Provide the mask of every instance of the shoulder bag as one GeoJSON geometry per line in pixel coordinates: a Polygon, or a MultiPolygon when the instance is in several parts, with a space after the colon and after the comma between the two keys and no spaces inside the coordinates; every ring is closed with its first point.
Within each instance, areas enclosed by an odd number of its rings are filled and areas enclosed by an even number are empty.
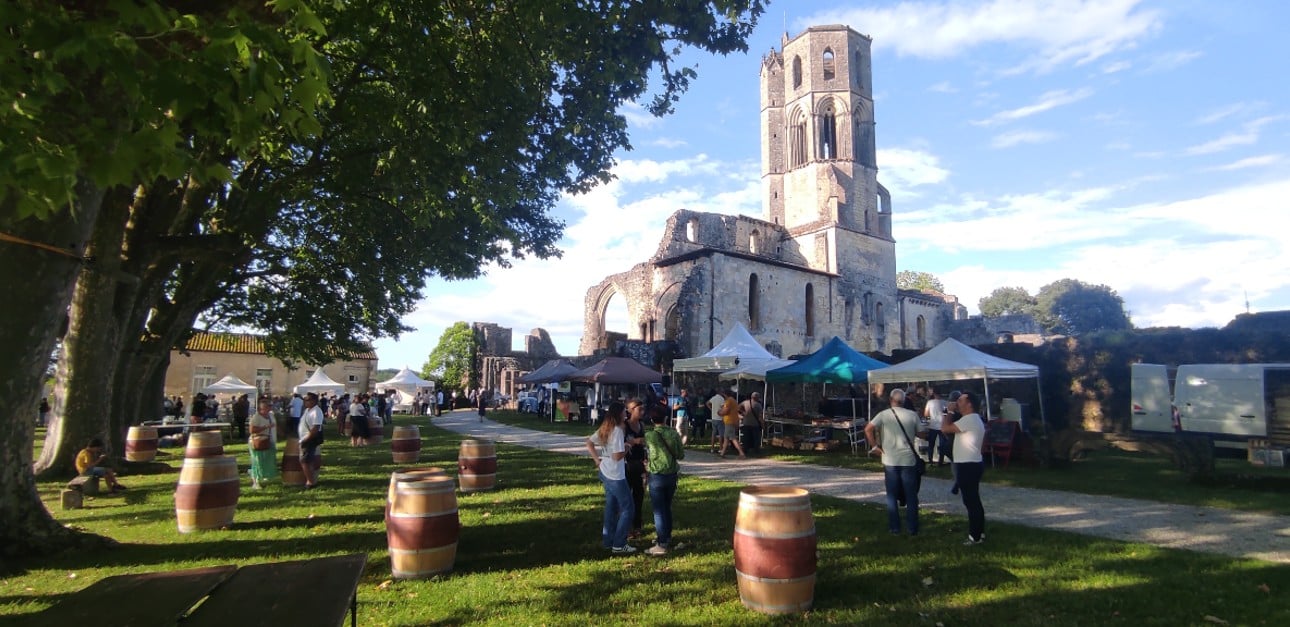
{"type": "Polygon", "coordinates": [[[912,443],[912,441],[895,412],[891,410],[893,418],[915,457],[916,462],[915,467],[916,474],[921,477],[925,474],[926,466],[925,462],[918,453],[917,449],[912,443]]]}

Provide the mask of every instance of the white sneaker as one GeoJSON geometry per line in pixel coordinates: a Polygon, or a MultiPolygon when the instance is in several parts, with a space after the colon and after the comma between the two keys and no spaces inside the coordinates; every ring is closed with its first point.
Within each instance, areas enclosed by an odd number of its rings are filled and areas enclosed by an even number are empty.
{"type": "Polygon", "coordinates": [[[983,535],[980,539],[973,539],[969,536],[967,540],[962,544],[965,546],[973,546],[982,544],[985,539],[983,535]]]}
{"type": "Polygon", "coordinates": [[[251,486],[252,490],[261,490],[262,486],[257,482],[253,482],[251,486]]]}
{"type": "Polygon", "coordinates": [[[655,544],[648,549],[644,551],[646,555],[657,556],[665,555],[669,552],[667,548],[657,544],[655,544]]]}
{"type": "Polygon", "coordinates": [[[625,545],[621,547],[615,547],[611,548],[611,552],[615,554],[632,554],[638,551],[636,548],[630,545],[625,545]]]}

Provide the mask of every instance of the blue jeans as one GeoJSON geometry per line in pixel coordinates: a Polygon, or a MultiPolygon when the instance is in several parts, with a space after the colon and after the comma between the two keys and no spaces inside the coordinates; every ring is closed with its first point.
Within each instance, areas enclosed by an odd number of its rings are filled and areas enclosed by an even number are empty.
{"type": "Polygon", "coordinates": [[[656,474],[650,474],[649,481],[650,496],[653,512],[657,544],[665,548],[670,546],[673,524],[672,503],[677,489],[678,479],[678,474],[656,474]]]}
{"type": "Polygon", "coordinates": [[[602,528],[602,544],[605,548],[622,547],[627,545],[627,537],[631,527],[634,510],[631,492],[625,479],[610,480],[601,472],[600,476],[604,489],[606,498],[602,528]]]}
{"type": "Polygon", "coordinates": [[[973,462],[969,463],[953,463],[954,472],[961,494],[962,501],[967,511],[968,519],[968,535],[974,540],[979,540],[983,537],[985,529],[985,512],[980,496],[980,483],[984,470],[984,462],[973,462]]]}
{"type": "Polygon", "coordinates": [[[899,533],[901,529],[897,495],[902,495],[906,503],[906,524],[911,535],[919,533],[919,503],[918,496],[921,480],[914,466],[884,466],[884,473],[887,503],[887,511],[889,531],[893,533],[899,533]]]}

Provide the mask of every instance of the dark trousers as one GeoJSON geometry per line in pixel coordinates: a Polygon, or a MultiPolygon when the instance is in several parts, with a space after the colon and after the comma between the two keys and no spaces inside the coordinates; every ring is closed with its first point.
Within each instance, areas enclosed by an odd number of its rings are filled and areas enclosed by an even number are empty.
{"type": "Polygon", "coordinates": [[[626,478],[631,494],[634,505],[633,520],[633,530],[640,530],[643,526],[643,513],[642,508],[645,491],[645,467],[643,462],[637,461],[627,461],[626,466],[626,478]]]}
{"type": "Polygon", "coordinates": [[[741,426],[739,429],[740,433],[740,438],[747,452],[760,449],[762,432],[760,427],[756,426],[741,426]]]}
{"type": "Polygon", "coordinates": [[[968,519],[968,533],[971,539],[979,540],[984,536],[985,528],[985,513],[980,494],[980,483],[984,470],[984,462],[959,463],[953,463],[955,476],[961,493],[962,501],[967,511],[968,519]]]}
{"type": "Polygon", "coordinates": [[[927,437],[928,446],[927,451],[927,461],[931,463],[936,461],[936,455],[939,450],[940,462],[944,462],[950,456],[951,450],[948,446],[948,442],[942,432],[938,430],[929,430],[927,437]]]}

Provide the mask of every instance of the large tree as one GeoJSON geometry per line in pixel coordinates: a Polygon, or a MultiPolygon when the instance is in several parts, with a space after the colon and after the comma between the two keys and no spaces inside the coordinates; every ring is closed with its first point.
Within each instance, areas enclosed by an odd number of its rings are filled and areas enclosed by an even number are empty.
{"type": "Polygon", "coordinates": [[[940,293],[945,293],[945,288],[943,282],[936,276],[928,272],[908,270],[902,270],[897,273],[896,278],[897,288],[901,289],[927,291],[932,291],[940,293]]]}
{"type": "Polygon", "coordinates": [[[1008,315],[1033,315],[1037,314],[1036,299],[1024,287],[1000,287],[991,292],[988,296],[981,298],[978,305],[981,314],[986,317],[998,317],[1008,315]]]}
{"type": "MultiPolygon", "coordinates": [[[[65,366],[83,373],[84,389],[127,390],[135,409],[112,400],[111,436],[159,397],[166,356],[204,309],[215,306],[210,319],[269,329],[271,350],[316,361],[334,357],[327,345],[347,346],[401,329],[397,318],[414,303],[426,274],[474,276],[482,264],[524,254],[551,255],[561,226],[545,214],[560,193],[582,191],[605,179],[615,151],[629,146],[619,104],[648,97],[651,112],[666,113],[695,73],[669,64],[684,44],[722,53],[741,49],[763,6],[760,0],[719,0],[685,3],[515,1],[511,2],[373,2],[324,5],[316,16],[285,0],[272,11],[232,8],[206,21],[148,2],[139,11],[176,32],[127,34],[130,68],[203,61],[196,69],[134,72],[120,82],[150,97],[158,84],[174,92],[172,102],[155,97],[96,134],[77,132],[84,120],[103,120],[92,107],[59,119],[58,131],[94,147],[111,146],[114,135],[140,126],[160,138],[150,151],[117,151],[104,160],[117,178],[99,176],[70,149],[64,162],[27,158],[25,172],[62,172],[48,163],[69,164],[80,186],[32,184],[4,170],[5,203],[23,207],[36,241],[67,241],[67,260],[79,257],[87,239],[102,243],[105,273],[123,279],[124,290],[91,284],[72,312],[84,346],[65,366]],[[329,92],[336,98],[315,124],[313,102],[329,92]],[[61,189],[78,203],[75,213],[48,199],[61,189]],[[206,59],[201,45],[233,51],[232,59],[206,59]],[[98,224],[104,193],[113,200],[113,217],[98,224]],[[43,206],[13,190],[46,190],[43,206]],[[190,100],[214,109],[194,116],[190,100]],[[653,94],[646,93],[651,75],[661,79],[653,94]],[[329,83],[315,80],[330,67],[329,83]],[[184,45],[165,48],[171,37],[184,45]]],[[[49,9],[60,16],[52,33],[24,28],[46,17],[37,3],[24,2],[27,19],[3,22],[9,33],[83,45],[70,28],[89,23],[113,35],[143,18],[49,9]]],[[[10,293],[31,294],[33,320],[57,320],[66,307],[79,266],[70,263],[47,275],[27,274],[8,285],[10,293]]],[[[5,479],[3,498],[44,516],[5,518],[6,549],[32,550],[31,538],[52,529],[26,470],[5,479]]],[[[31,395],[3,395],[0,418],[17,428],[34,404],[39,380],[16,371],[7,381],[31,395]]],[[[95,92],[95,76],[74,67],[19,78],[14,96],[49,78],[79,94],[95,92]]],[[[9,468],[29,468],[31,432],[28,424],[3,442],[9,468]]],[[[16,346],[20,355],[46,355],[56,328],[44,340],[16,346]]],[[[54,58],[85,65],[86,48],[69,48],[54,58]]],[[[84,433],[104,430],[103,420],[83,411],[84,433]]],[[[39,322],[1,331],[26,333],[39,322]]]]}
{"type": "MultiPolygon", "coordinates": [[[[145,1],[95,3],[18,0],[0,7],[0,101],[0,192],[0,288],[10,299],[0,326],[0,342],[12,357],[0,366],[0,552],[12,554],[58,549],[74,536],[50,517],[36,494],[31,462],[33,431],[29,414],[39,398],[47,358],[56,340],[66,332],[63,353],[101,333],[97,326],[71,330],[67,312],[77,277],[93,274],[84,287],[100,291],[133,284],[138,277],[122,272],[114,260],[111,242],[100,259],[99,238],[92,238],[105,202],[121,202],[139,182],[184,176],[203,183],[225,180],[228,171],[203,165],[208,150],[238,156],[248,155],[265,127],[304,132],[310,128],[315,105],[325,86],[322,67],[310,44],[317,22],[301,2],[192,4],[185,13],[166,3],[145,1]],[[312,86],[305,97],[295,87],[312,86]]],[[[86,370],[75,375],[93,381],[96,373],[86,370]]]]}
{"type": "Polygon", "coordinates": [[[1089,284],[1075,279],[1065,278],[1042,287],[1036,297],[1041,322],[1051,332],[1076,335],[1105,330],[1119,330],[1133,328],[1125,309],[1123,299],[1109,286],[1089,284]]]}
{"type": "Polygon", "coordinates": [[[470,389],[479,386],[479,375],[475,362],[477,351],[477,342],[474,332],[466,322],[460,320],[446,329],[422,368],[421,373],[422,378],[439,380],[445,389],[458,390],[470,389]]]}

